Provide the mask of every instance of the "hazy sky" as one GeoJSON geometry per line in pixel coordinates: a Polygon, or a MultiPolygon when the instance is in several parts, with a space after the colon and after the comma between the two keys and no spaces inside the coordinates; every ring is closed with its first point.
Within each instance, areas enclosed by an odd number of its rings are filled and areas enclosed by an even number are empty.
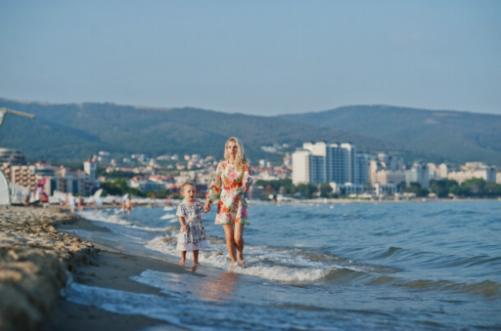
{"type": "Polygon", "coordinates": [[[241,112],[263,115],[324,110],[349,104],[383,104],[496,113],[501,114],[501,1],[438,1],[354,1],[236,0],[220,1],[156,0],[8,1],[0,0],[0,97],[27,100],[55,102],[107,101],[125,104],[170,107],[187,105],[230,112],[241,112]]]}

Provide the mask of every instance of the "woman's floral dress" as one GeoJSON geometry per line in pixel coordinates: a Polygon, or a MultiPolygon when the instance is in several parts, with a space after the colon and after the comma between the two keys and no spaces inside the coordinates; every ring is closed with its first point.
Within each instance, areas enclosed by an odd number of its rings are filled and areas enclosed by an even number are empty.
{"type": "Polygon", "coordinates": [[[211,203],[217,201],[217,212],[215,220],[215,224],[231,224],[235,223],[248,224],[247,217],[247,202],[245,197],[245,193],[250,186],[251,180],[248,163],[244,163],[239,169],[228,161],[220,161],[217,167],[215,177],[211,184],[207,193],[207,200],[211,203]]]}

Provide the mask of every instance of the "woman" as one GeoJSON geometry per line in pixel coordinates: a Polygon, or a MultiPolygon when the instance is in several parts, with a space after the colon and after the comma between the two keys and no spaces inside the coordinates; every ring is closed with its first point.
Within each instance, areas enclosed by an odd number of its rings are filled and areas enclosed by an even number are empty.
{"type": "Polygon", "coordinates": [[[249,172],[249,166],[245,158],[243,146],[236,137],[231,137],[225,142],[224,160],[218,163],[215,177],[209,188],[204,209],[207,213],[209,211],[213,202],[217,201],[217,211],[215,223],[223,225],[228,253],[230,258],[233,263],[238,263],[242,268],[244,265],[244,259],[243,255],[244,243],[243,236],[244,226],[247,222],[247,203],[244,195],[248,191],[251,180],[249,172]]]}

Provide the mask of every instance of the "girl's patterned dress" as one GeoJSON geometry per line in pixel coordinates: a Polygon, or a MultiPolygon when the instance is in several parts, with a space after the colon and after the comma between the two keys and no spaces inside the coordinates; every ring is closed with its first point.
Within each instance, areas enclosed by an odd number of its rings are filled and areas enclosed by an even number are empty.
{"type": "Polygon", "coordinates": [[[251,181],[248,164],[244,163],[239,169],[228,161],[220,161],[216,169],[216,175],[207,192],[207,200],[211,203],[217,201],[217,212],[215,220],[215,224],[231,224],[235,223],[248,224],[247,217],[247,202],[244,194],[250,185],[251,181]]]}
{"type": "Polygon", "coordinates": [[[198,201],[196,201],[192,204],[183,200],[178,206],[177,209],[176,216],[180,217],[184,217],[187,230],[186,232],[181,232],[178,234],[177,247],[177,251],[192,251],[207,248],[207,243],[205,230],[202,221],[203,205],[198,201]]]}

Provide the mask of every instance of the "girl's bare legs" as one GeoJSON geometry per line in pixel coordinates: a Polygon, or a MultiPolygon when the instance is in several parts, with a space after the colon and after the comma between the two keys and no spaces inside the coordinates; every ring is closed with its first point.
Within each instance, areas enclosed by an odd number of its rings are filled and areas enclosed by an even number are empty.
{"type": "Polygon", "coordinates": [[[198,260],[199,254],[199,250],[194,250],[193,253],[193,263],[194,265],[198,265],[199,264],[198,260]]]}
{"type": "Polygon", "coordinates": [[[181,257],[180,255],[179,265],[184,266],[186,261],[186,251],[181,251],[181,257]]]}
{"type": "Polygon", "coordinates": [[[193,253],[193,266],[192,264],[191,272],[195,272],[197,268],[198,264],[199,250],[194,250],[193,253]]]}
{"type": "Polygon", "coordinates": [[[232,262],[236,262],[235,252],[234,237],[234,233],[233,224],[224,224],[223,226],[225,234],[226,244],[227,249],[231,260],[232,262]]]}
{"type": "Polygon", "coordinates": [[[240,266],[243,267],[244,255],[243,257],[244,243],[243,235],[244,229],[244,225],[239,222],[236,222],[234,228],[234,240],[237,251],[237,259],[240,266]]]}

